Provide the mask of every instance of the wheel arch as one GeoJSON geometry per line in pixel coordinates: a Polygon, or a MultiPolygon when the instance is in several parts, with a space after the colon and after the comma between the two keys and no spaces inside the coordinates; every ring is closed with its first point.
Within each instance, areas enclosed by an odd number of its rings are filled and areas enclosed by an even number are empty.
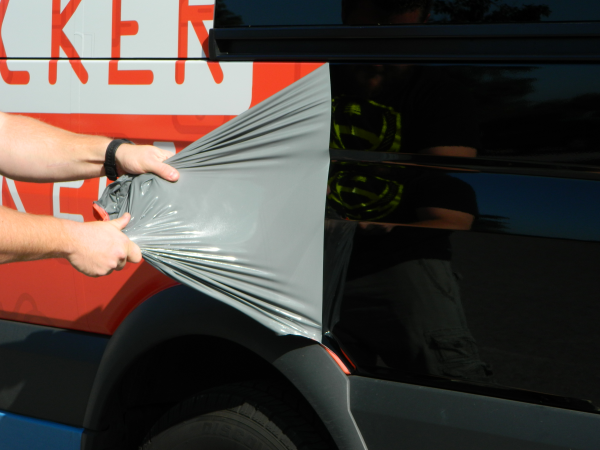
{"type": "Polygon", "coordinates": [[[86,430],[82,443],[82,448],[88,450],[103,448],[96,437],[109,427],[109,418],[114,416],[115,408],[122,413],[123,403],[119,398],[119,387],[131,366],[144,355],[169,343],[176,343],[178,339],[202,339],[206,342],[219,342],[231,350],[232,358],[244,354],[253,356],[246,360],[250,373],[268,373],[274,376],[279,376],[295,388],[306,399],[328,430],[338,447],[348,449],[365,449],[364,442],[350,412],[348,391],[349,385],[348,378],[320,344],[312,340],[297,336],[279,336],[240,311],[199,292],[184,286],[177,286],[161,292],[143,303],[124,320],[110,339],[103,356],[90,395],[83,423],[86,430]]]}

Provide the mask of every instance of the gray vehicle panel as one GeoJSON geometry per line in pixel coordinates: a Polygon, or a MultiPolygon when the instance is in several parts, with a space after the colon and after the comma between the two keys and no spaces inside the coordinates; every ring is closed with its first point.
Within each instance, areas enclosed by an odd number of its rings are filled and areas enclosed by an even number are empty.
{"type": "Polygon", "coordinates": [[[351,410],[370,450],[388,450],[393,448],[427,450],[507,450],[541,450],[562,449],[595,450],[600,448],[600,416],[593,414],[433,388],[353,376],[349,378],[350,386],[351,410]]]}

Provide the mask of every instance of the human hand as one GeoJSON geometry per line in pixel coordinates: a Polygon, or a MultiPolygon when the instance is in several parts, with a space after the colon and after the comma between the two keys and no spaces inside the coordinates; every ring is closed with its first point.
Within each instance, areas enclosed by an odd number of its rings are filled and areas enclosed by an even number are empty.
{"type": "Polygon", "coordinates": [[[118,148],[116,154],[116,160],[117,170],[119,174],[127,173],[132,174],[153,173],[168,181],[174,182],[178,180],[180,174],[176,169],[163,162],[174,154],[151,145],[135,145],[123,143],[118,148]]]}
{"type": "Polygon", "coordinates": [[[95,222],[81,223],[65,221],[65,226],[70,245],[66,255],[67,260],[72,264],[74,268],[88,276],[96,277],[110,274],[114,270],[120,270],[125,266],[126,262],[139,263],[142,257],[139,247],[128,238],[121,230],[126,226],[130,219],[130,215],[126,212],[122,217],[108,222],[95,222]]]}

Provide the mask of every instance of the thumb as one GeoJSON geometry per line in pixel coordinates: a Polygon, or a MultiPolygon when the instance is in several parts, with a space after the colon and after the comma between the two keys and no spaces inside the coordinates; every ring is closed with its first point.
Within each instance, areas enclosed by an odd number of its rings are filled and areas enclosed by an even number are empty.
{"type": "Polygon", "coordinates": [[[107,222],[114,226],[120,231],[126,227],[129,222],[131,217],[129,213],[125,213],[124,215],[119,218],[107,222]]]}
{"type": "Polygon", "coordinates": [[[155,161],[149,169],[148,171],[153,173],[168,181],[174,182],[179,179],[179,173],[176,169],[169,165],[163,162],[155,161]]]}
{"type": "Polygon", "coordinates": [[[130,240],[128,248],[128,261],[132,263],[138,263],[142,260],[142,256],[141,251],[138,245],[130,240]]]}

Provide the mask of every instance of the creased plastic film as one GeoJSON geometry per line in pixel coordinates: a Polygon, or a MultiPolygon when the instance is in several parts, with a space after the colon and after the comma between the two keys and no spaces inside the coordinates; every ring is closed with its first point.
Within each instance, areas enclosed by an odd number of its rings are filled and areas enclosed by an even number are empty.
{"type": "Polygon", "coordinates": [[[145,260],[169,276],[240,310],[280,334],[295,334],[321,340],[324,217],[327,177],[329,162],[330,90],[328,65],[324,65],[195,142],[167,161],[181,172],[179,182],[171,183],[151,174],[122,177],[107,188],[99,202],[112,219],[128,212],[133,216],[124,232],[140,246],[145,260]]]}

